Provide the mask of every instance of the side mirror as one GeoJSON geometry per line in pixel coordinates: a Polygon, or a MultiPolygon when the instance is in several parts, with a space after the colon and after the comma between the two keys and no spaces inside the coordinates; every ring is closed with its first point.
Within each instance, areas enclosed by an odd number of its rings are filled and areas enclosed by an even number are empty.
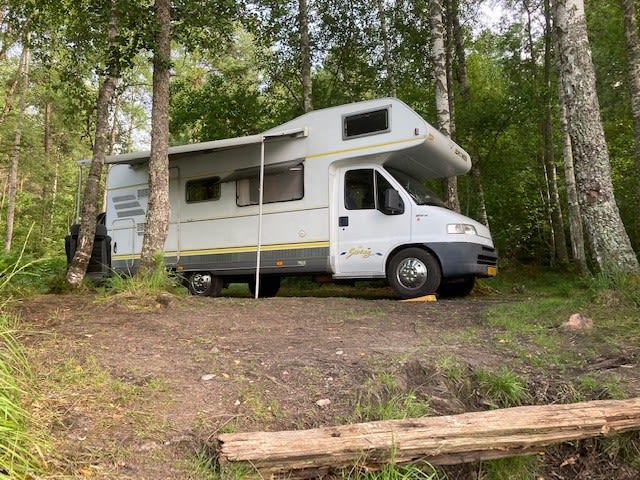
{"type": "Polygon", "coordinates": [[[392,188],[390,188],[384,191],[384,206],[382,212],[388,215],[398,215],[404,213],[404,203],[398,191],[392,188]]]}

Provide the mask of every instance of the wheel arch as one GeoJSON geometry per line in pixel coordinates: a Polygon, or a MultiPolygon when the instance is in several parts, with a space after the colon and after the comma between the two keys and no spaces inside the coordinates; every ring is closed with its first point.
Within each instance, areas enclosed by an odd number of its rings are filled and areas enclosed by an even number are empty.
{"type": "Polygon", "coordinates": [[[418,248],[423,250],[432,255],[435,260],[437,261],[441,271],[443,266],[440,258],[436,252],[423,243],[411,243],[407,244],[402,244],[397,246],[389,252],[385,261],[385,277],[389,269],[389,265],[391,260],[397,253],[403,250],[410,248],[418,248]]]}

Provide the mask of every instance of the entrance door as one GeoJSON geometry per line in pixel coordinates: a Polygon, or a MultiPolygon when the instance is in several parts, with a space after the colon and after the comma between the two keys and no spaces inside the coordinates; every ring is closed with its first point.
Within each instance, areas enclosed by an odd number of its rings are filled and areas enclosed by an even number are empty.
{"type": "Polygon", "coordinates": [[[355,277],[368,278],[383,277],[385,273],[385,262],[390,251],[398,245],[410,241],[410,204],[400,191],[400,208],[390,209],[385,207],[385,197],[389,195],[389,190],[395,190],[383,172],[372,168],[352,168],[340,170],[340,179],[338,215],[338,252],[336,277],[355,277]]]}

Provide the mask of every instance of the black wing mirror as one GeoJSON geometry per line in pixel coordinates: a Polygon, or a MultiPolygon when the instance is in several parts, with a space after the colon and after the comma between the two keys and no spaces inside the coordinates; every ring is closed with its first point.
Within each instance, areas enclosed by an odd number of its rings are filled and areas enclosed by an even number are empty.
{"type": "Polygon", "coordinates": [[[392,188],[390,188],[384,191],[384,207],[382,212],[388,215],[398,215],[404,213],[404,203],[398,191],[392,188]]]}

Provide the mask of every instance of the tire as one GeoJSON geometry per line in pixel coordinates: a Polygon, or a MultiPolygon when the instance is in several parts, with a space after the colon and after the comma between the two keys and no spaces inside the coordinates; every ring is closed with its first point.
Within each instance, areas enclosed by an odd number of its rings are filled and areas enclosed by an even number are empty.
{"type": "MultiPolygon", "coordinates": [[[[260,298],[265,298],[272,297],[276,296],[279,290],[280,286],[280,276],[260,276],[259,295],[260,298]]],[[[248,282],[249,289],[253,297],[255,297],[255,277],[248,282]]]]}
{"type": "Polygon", "coordinates": [[[209,272],[204,271],[202,272],[195,272],[190,275],[187,280],[189,292],[196,296],[209,296],[216,297],[221,293],[223,286],[223,282],[221,278],[213,275],[209,272]]]}
{"type": "Polygon", "coordinates": [[[442,282],[437,292],[440,296],[449,298],[464,297],[470,294],[474,287],[475,283],[475,277],[463,277],[463,278],[442,282]]]}
{"type": "Polygon", "coordinates": [[[402,298],[412,298],[432,294],[437,290],[441,282],[441,269],[437,260],[428,251],[418,248],[412,247],[400,251],[393,256],[388,264],[387,275],[387,280],[390,285],[397,293],[402,298]]]}

